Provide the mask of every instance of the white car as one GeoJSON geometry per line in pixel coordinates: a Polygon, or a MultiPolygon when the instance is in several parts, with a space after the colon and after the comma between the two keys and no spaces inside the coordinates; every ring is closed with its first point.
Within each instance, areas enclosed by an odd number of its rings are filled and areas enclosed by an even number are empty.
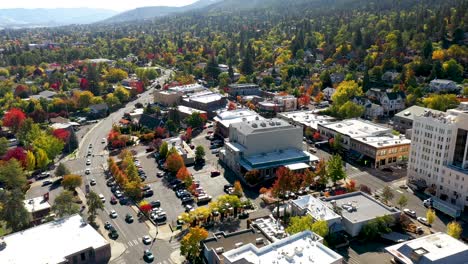
{"type": "Polygon", "coordinates": [[[148,235],[144,236],[143,235],[142,242],[146,245],[147,245],[151,244],[152,240],[148,235]]]}
{"type": "Polygon", "coordinates": [[[89,144],[89,148],[91,149],[92,148],[92,144],[89,144]]]}
{"type": "Polygon", "coordinates": [[[103,194],[99,194],[99,197],[103,203],[106,201],[106,200],[103,194]]]}
{"type": "Polygon", "coordinates": [[[86,168],[85,173],[87,175],[91,174],[90,173],[90,169],[88,168],[86,168]]]}
{"type": "Polygon", "coordinates": [[[91,165],[91,161],[92,160],[88,159],[87,158],[86,165],[91,165]]]}
{"type": "Polygon", "coordinates": [[[413,218],[416,218],[416,212],[413,210],[411,210],[407,208],[403,209],[403,212],[409,216],[413,218]]]}
{"type": "Polygon", "coordinates": [[[90,181],[90,185],[94,186],[95,184],[96,186],[96,180],[95,179],[91,179],[90,181]]]}
{"type": "Polygon", "coordinates": [[[106,143],[106,139],[104,138],[102,138],[101,143],[104,144],[106,143]]]}
{"type": "Polygon", "coordinates": [[[118,216],[115,210],[111,210],[110,214],[108,215],[112,218],[117,218],[118,216]]]}
{"type": "Polygon", "coordinates": [[[417,221],[418,221],[423,224],[427,226],[428,226],[430,225],[427,220],[426,218],[422,217],[417,217],[417,221]]]}

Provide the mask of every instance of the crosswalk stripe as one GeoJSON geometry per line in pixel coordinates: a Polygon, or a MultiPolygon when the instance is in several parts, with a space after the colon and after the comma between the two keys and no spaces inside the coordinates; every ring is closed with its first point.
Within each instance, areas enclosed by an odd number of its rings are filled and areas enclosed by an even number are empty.
{"type": "Polygon", "coordinates": [[[133,242],[136,246],[138,243],[138,242],[135,238],[135,240],[133,240],[133,242]]]}
{"type": "Polygon", "coordinates": [[[128,244],[131,248],[133,246],[132,241],[128,241],[128,244]]]}

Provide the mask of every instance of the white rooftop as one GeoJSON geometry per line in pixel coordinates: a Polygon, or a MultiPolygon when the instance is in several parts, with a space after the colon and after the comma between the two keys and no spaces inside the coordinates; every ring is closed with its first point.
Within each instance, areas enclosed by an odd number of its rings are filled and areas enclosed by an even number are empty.
{"type": "Polygon", "coordinates": [[[49,208],[51,207],[48,201],[44,200],[44,199],[41,195],[40,197],[36,197],[32,199],[28,199],[24,200],[24,204],[27,211],[31,213],[44,210],[49,208]]]}
{"type": "Polygon", "coordinates": [[[346,120],[325,124],[320,125],[322,126],[335,131],[341,134],[349,136],[350,138],[363,137],[387,133],[391,133],[392,129],[378,125],[371,122],[360,119],[346,119],[346,120]]]}
{"type": "Polygon", "coordinates": [[[421,264],[433,264],[438,263],[442,264],[446,263],[455,264],[463,264],[467,263],[468,257],[468,245],[442,232],[440,232],[429,235],[387,247],[385,250],[401,263],[410,264],[416,263],[421,264]],[[418,262],[415,257],[420,257],[418,262]]]}
{"type": "Polygon", "coordinates": [[[278,117],[288,120],[292,120],[293,121],[314,129],[317,130],[317,125],[320,124],[326,124],[331,122],[335,120],[333,117],[324,115],[318,115],[315,111],[311,110],[303,110],[305,111],[300,111],[288,112],[278,113],[278,117]]]}
{"type": "Polygon", "coordinates": [[[193,101],[205,104],[212,102],[215,102],[220,100],[224,97],[222,95],[218,93],[214,93],[210,91],[202,91],[204,92],[199,92],[191,95],[184,99],[185,100],[189,101],[193,101]]]}
{"type": "Polygon", "coordinates": [[[292,171],[300,170],[309,168],[311,167],[307,164],[303,162],[299,162],[301,163],[295,163],[287,165],[285,167],[292,171]]]}
{"type": "Polygon", "coordinates": [[[69,217],[44,224],[2,237],[7,246],[0,252],[0,263],[16,264],[33,263],[59,263],[65,261],[64,257],[89,248],[99,248],[109,244],[96,230],[89,225],[78,215],[74,215],[69,217]]]}
{"type": "Polygon", "coordinates": [[[196,112],[200,113],[201,114],[206,114],[206,111],[200,110],[193,108],[185,106],[179,105],[178,104],[177,108],[179,112],[184,113],[190,115],[196,112]]]}
{"type": "Polygon", "coordinates": [[[411,143],[411,140],[407,139],[402,135],[403,136],[396,136],[391,134],[388,134],[384,135],[370,136],[354,138],[354,140],[355,140],[376,148],[383,147],[402,145],[409,144],[411,143]]]}
{"type": "Polygon", "coordinates": [[[221,124],[225,127],[229,127],[232,124],[238,123],[240,122],[258,120],[262,120],[266,119],[264,118],[257,113],[249,109],[245,108],[240,108],[242,109],[230,110],[224,111],[220,113],[215,117],[214,118],[215,121],[221,124]]]}
{"type": "Polygon", "coordinates": [[[224,258],[231,263],[244,259],[250,263],[256,264],[265,263],[275,263],[280,264],[285,263],[314,263],[327,264],[342,263],[342,256],[333,251],[314,239],[316,235],[310,231],[304,231],[271,244],[263,247],[259,249],[255,246],[251,244],[246,245],[236,249],[231,250],[223,254],[224,258]]]}
{"type": "Polygon", "coordinates": [[[287,234],[285,231],[284,227],[271,215],[267,216],[269,217],[264,217],[255,219],[252,224],[253,224],[264,233],[267,237],[269,239],[274,242],[275,242],[287,236],[287,234]]]}
{"type": "Polygon", "coordinates": [[[192,84],[180,86],[170,87],[168,90],[176,92],[187,93],[192,93],[198,91],[205,90],[206,88],[199,84],[195,83],[196,84],[192,84]]]}
{"type": "Polygon", "coordinates": [[[323,220],[328,221],[336,219],[340,219],[341,217],[319,199],[316,198],[311,195],[306,195],[292,201],[295,205],[302,210],[306,209],[308,214],[313,218],[318,221],[319,220],[323,220]]]}
{"type": "Polygon", "coordinates": [[[231,125],[234,127],[239,131],[241,131],[246,134],[254,133],[258,132],[259,133],[270,130],[288,129],[295,128],[295,126],[290,124],[284,120],[276,118],[272,118],[274,119],[267,119],[259,120],[261,119],[249,120],[243,120],[243,122],[236,123],[231,125]]]}

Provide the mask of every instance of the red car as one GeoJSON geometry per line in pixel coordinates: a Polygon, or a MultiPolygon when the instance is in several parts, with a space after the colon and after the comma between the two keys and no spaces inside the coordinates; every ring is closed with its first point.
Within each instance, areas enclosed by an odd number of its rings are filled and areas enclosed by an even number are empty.
{"type": "Polygon", "coordinates": [[[215,177],[220,175],[221,174],[220,171],[212,171],[211,173],[211,177],[215,177]]]}
{"type": "Polygon", "coordinates": [[[111,204],[117,204],[117,200],[113,195],[110,201],[111,204]]]}

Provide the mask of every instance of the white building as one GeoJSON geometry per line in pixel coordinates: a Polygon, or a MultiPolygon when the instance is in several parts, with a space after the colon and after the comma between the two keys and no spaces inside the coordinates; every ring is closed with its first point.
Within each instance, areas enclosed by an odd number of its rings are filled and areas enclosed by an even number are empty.
{"type": "Polygon", "coordinates": [[[41,223],[42,219],[46,218],[48,214],[49,214],[51,210],[51,206],[48,201],[41,196],[30,199],[28,199],[24,200],[24,205],[26,210],[30,213],[31,217],[31,223],[37,224],[41,223]]]}
{"type": "Polygon", "coordinates": [[[401,243],[391,246],[385,248],[385,250],[393,256],[395,263],[400,264],[417,264],[421,263],[430,264],[444,264],[448,263],[453,264],[463,264],[467,263],[468,257],[468,245],[444,233],[438,232],[439,233],[432,234],[412,240],[401,243]]]}
{"type": "Polygon", "coordinates": [[[294,164],[302,164],[309,165],[311,158],[309,153],[302,150],[302,138],[303,132],[301,127],[292,125],[282,119],[276,119],[245,121],[230,125],[229,130],[229,142],[225,143],[225,147],[220,153],[220,159],[238,175],[242,176],[247,172],[255,169],[260,172],[260,176],[265,178],[274,177],[277,168],[282,166],[294,164]]]}
{"type": "Polygon", "coordinates": [[[313,131],[317,131],[318,127],[318,124],[326,124],[336,120],[334,118],[329,116],[317,114],[314,110],[303,110],[301,111],[288,112],[282,113],[277,113],[277,117],[296,124],[301,125],[305,128],[310,127],[313,131]]]}
{"type": "Polygon", "coordinates": [[[266,112],[270,112],[274,113],[279,112],[285,112],[297,110],[297,99],[295,96],[289,95],[282,96],[278,95],[276,95],[271,100],[259,102],[258,105],[259,111],[266,112]]]}
{"type": "Polygon", "coordinates": [[[334,264],[343,263],[343,257],[317,241],[317,235],[316,235],[310,231],[304,231],[266,246],[259,248],[252,244],[248,244],[224,253],[223,255],[225,264],[244,263],[309,263],[334,264]]]}
{"type": "Polygon", "coordinates": [[[341,216],[336,213],[326,204],[319,199],[314,197],[311,195],[306,195],[290,202],[291,210],[293,215],[297,215],[302,216],[307,215],[311,216],[314,221],[320,221],[322,220],[327,221],[329,228],[331,232],[340,231],[341,229],[341,216]]]}
{"type": "Polygon", "coordinates": [[[33,263],[49,263],[60,264],[71,263],[80,264],[90,263],[103,264],[109,262],[111,255],[111,248],[109,242],[100,235],[94,228],[89,225],[78,214],[34,227],[23,231],[4,236],[0,242],[0,263],[16,264],[33,263]]]}
{"type": "Polygon", "coordinates": [[[179,137],[173,137],[171,138],[163,139],[163,141],[168,143],[168,146],[169,150],[173,147],[174,147],[182,158],[183,158],[185,165],[190,165],[194,163],[195,161],[195,154],[194,150],[192,150],[188,144],[179,137]]]}
{"type": "Polygon", "coordinates": [[[254,111],[247,108],[239,108],[241,109],[223,111],[219,113],[214,118],[216,129],[215,133],[225,138],[229,137],[229,126],[237,123],[256,120],[264,120],[264,118],[254,111]]]}
{"type": "Polygon", "coordinates": [[[440,198],[458,206],[463,210],[468,204],[468,142],[467,138],[468,132],[468,104],[461,104],[459,108],[450,110],[444,113],[428,111],[419,116],[415,116],[413,122],[411,152],[410,151],[408,170],[408,181],[416,184],[422,187],[430,187],[430,192],[440,198]]]}

